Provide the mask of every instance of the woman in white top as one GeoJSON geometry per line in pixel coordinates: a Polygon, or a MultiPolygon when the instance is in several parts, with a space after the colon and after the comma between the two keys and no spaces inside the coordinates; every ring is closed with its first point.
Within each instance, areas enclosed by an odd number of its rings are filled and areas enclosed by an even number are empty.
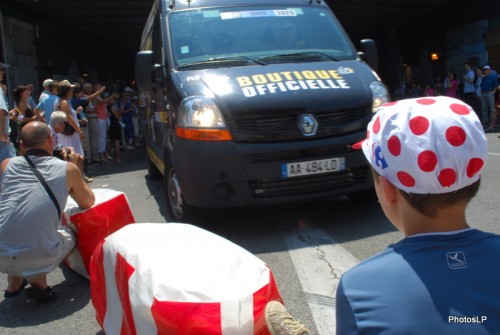
{"type": "Polygon", "coordinates": [[[68,80],[63,80],[58,83],[58,90],[59,96],[58,109],[66,114],[66,121],[74,130],[73,134],[69,135],[69,133],[66,134],[62,133],[58,135],[59,143],[63,145],[63,147],[72,147],[77,154],[84,155],[84,153],[82,145],[83,133],[79,125],[77,117],[77,113],[81,112],[82,107],[80,107],[75,111],[72,107],[69,101],[73,95],[73,90],[75,86],[71,84],[68,80]]]}

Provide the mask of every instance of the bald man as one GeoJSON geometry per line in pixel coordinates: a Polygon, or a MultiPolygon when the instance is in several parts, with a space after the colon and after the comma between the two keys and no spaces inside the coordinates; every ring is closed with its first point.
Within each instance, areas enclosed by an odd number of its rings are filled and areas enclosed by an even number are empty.
{"type": "Polygon", "coordinates": [[[32,161],[54,195],[60,209],[64,210],[69,194],[81,208],[89,208],[95,204],[94,193],[85,182],[79,169],[76,164],[79,158],[71,148],[69,153],[63,152],[63,160],[52,156],[54,141],[50,129],[45,123],[36,121],[27,124],[20,132],[20,148],[23,156],[14,157],[3,161],[0,167],[0,271],[8,275],[8,286],[4,296],[8,298],[16,296],[24,290],[28,283],[32,285],[25,290],[26,295],[40,301],[55,299],[57,295],[47,283],[47,274],[56,268],[75,246],[75,237],[72,231],[62,226],[58,210],[48,193],[29,166],[26,156],[32,161]]]}

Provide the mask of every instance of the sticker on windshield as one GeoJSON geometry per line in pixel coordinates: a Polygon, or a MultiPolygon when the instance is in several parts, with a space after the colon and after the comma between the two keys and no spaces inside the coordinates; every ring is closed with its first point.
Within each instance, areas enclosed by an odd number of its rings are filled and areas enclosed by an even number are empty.
{"type": "Polygon", "coordinates": [[[219,15],[219,11],[217,10],[211,10],[209,11],[203,11],[203,18],[217,18],[219,15]]]}
{"type": "Polygon", "coordinates": [[[295,9],[279,9],[275,10],[254,10],[250,11],[228,12],[223,12],[219,14],[222,20],[230,19],[247,18],[263,17],[284,16],[297,16],[297,13],[295,9]]]}

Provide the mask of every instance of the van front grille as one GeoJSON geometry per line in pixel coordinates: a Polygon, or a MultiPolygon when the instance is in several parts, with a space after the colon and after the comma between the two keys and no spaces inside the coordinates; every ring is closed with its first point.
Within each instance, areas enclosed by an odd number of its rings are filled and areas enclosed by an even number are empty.
{"type": "Polygon", "coordinates": [[[242,111],[234,112],[228,122],[233,138],[237,142],[276,142],[304,140],[308,140],[312,138],[322,138],[335,136],[365,129],[368,122],[372,115],[368,108],[356,108],[354,109],[346,109],[322,111],[312,113],[308,113],[300,109],[273,110],[257,111],[242,111]],[[319,124],[316,135],[309,137],[304,136],[299,128],[298,123],[299,117],[303,114],[312,114],[316,119],[319,124]]]}

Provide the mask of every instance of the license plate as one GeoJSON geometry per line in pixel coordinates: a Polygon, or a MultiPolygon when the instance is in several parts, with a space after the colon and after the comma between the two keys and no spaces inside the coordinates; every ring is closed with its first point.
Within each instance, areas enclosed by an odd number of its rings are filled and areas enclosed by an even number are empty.
{"type": "Polygon", "coordinates": [[[336,157],[338,158],[333,158],[300,162],[281,164],[281,175],[283,178],[296,177],[315,174],[336,172],[345,170],[345,157],[336,157]]]}

